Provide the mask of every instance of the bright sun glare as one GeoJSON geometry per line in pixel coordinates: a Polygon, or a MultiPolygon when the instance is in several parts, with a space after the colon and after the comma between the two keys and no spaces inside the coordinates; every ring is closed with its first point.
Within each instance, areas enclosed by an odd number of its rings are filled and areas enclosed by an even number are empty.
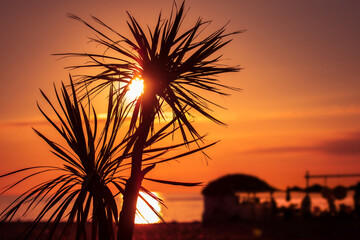
{"type": "Polygon", "coordinates": [[[130,84],[129,87],[127,94],[127,97],[131,100],[135,100],[143,93],[144,89],[144,80],[137,77],[133,79],[130,84]]]}
{"type": "MultiPolygon", "coordinates": [[[[135,217],[135,223],[138,224],[156,223],[160,221],[159,217],[155,214],[145,202],[139,197],[138,196],[137,207],[138,211],[142,214],[141,215],[137,213],[135,217]]],[[[162,211],[161,210],[161,207],[158,201],[155,200],[155,199],[148,195],[141,192],[140,191],[140,195],[158,212],[162,211]]],[[[153,192],[154,195],[158,196],[158,194],[153,192]]]]}

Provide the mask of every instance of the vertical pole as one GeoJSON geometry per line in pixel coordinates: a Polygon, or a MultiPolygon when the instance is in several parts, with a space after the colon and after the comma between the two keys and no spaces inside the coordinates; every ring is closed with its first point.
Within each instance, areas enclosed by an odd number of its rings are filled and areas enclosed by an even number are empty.
{"type": "Polygon", "coordinates": [[[309,185],[309,180],[310,176],[309,175],[309,171],[306,171],[305,180],[306,178],[306,189],[308,189],[309,185]]]}

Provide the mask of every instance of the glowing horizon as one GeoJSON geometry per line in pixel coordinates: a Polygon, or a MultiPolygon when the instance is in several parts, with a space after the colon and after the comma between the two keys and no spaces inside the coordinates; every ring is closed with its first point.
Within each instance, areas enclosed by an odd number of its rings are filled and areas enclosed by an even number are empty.
{"type": "MultiPolygon", "coordinates": [[[[147,224],[156,223],[160,222],[160,219],[147,204],[139,195],[137,202],[137,208],[138,212],[136,213],[135,218],[135,223],[138,224],[147,224]]],[[[142,192],[138,193],[159,213],[161,214],[161,206],[158,201],[153,198],[150,196],[142,192]]],[[[158,193],[154,192],[151,193],[158,197],[159,197],[158,193]]]]}

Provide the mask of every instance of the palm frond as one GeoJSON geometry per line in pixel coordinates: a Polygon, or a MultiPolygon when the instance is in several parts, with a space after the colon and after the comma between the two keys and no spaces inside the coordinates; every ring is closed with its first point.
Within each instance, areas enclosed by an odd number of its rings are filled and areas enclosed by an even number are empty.
{"type": "MultiPolygon", "coordinates": [[[[99,73],[94,76],[84,76],[78,80],[80,87],[86,82],[90,88],[90,93],[94,94],[115,81],[122,82],[127,85],[134,76],[140,75],[144,80],[146,88],[144,95],[156,95],[157,103],[154,103],[153,109],[158,113],[163,110],[157,107],[162,100],[171,108],[181,127],[181,132],[184,140],[188,141],[188,134],[195,138],[200,136],[188,120],[183,109],[188,107],[216,123],[225,124],[211,114],[211,106],[219,106],[200,93],[196,93],[195,89],[227,96],[226,90],[237,91],[241,89],[222,84],[217,77],[225,73],[237,72],[242,69],[238,66],[226,66],[220,64],[221,55],[215,56],[222,48],[232,41],[228,38],[243,31],[226,32],[227,25],[207,35],[202,32],[210,23],[199,18],[193,27],[182,31],[182,25],[185,15],[184,1],[180,6],[174,8],[169,19],[162,19],[161,13],[153,30],[148,27],[147,31],[143,30],[140,23],[128,12],[129,21],[127,23],[131,33],[131,37],[126,37],[95,17],[91,17],[99,27],[97,27],[74,15],[68,16],[83,23],[97,34],[97,38],[91,40],[107,49],[105,54],[88,53],[84,54],[78,53],[65,53],[56,55],[66,57],[88,57],[93,61],[84,65],[72,66],[72,68],[97,68],[99,73]],[[187,90],[190,85],[194,90],[187,90]],[[111,33],[106,33],[107,29],[111,33]],[[114,37],[109,36],[114,33],[114,37]]],[[[138,100],[135,107],[130,128],[133,132],[140,116],[138,112],[144,110],[143,101],[138,100]]],[[[121,91],[127,91],[124,87],[121,91]]]]}
{"type": "Polygon", "coordinates": [[[6,188],[3,193],[33,177],[49,171],[56,171],[60,173],[58,176],[35,186],[26,191],[19,197],[6,209],[0,214],[1,222],[10,221],[25,203],[29,203],[23,214],[38,206],[40,202],[45,201],[45,205],[24,234],[25,238],[29,236],[38,225],[48,215],[45,226],[51,226],[45,237],[51,239],[60,221],[66,220],[67,223],[63,233],[64,237],[69,232],[69,228],[75,223],[76,235],[86,240],[85,223],[91,218],[95,227],[99,229],[99,238],[115,239],[113,222],[117,222],[119,211],[113,193],[107,185],[116,179],[113,174],[116,168],[109,162],[119,154],[116,149],[123,147],[126,143],[125,139],[120,139],[119,131],[125,118],[122,108],[113,103],[114,92],[110,89],[107,118],[100,136],[96,135],[98,126],[95,109],[91,110],[94,117],[90,117],[79,100],[70,76],[70,91],[62,83],[61,95],[55,90],[60,112],[42,90],[42,95],[58,119],[53,119],[38,105],[39,109],[43,115],[64,140],[67,146],[62,146],[34,129],[35,133],[43,139],[49,146],[53,154],[57,156],[63,163],[62,167],[47,166],[26,168],[0,176],[0,178],[31,171],[26,176],[6,188]],[[93,209],[90,216],[90,202],[93,209]]]}
{"type": "MultiPolygon", "coordinates": [[[[1,224],[12,219],[27,203],[23,215],[35,208],[39,207],[41,203],[45,201],[45,205],[24,234],[25,238],[30,236],[38,225],[48,216],[43,229],[49,229],[48,233],[42,232],[45,238],[50,239],[54,236],[57,227],[60,222],[65,220],[66,224],[61,235],[66,236],[75,222],[76,236],[80,239],[86,239],[85,223],[90,219],[94,227],[92,234],[103,234],[106,228],[104,238],[114,238],[113,222],[117,221],[119,213],[118,205],[115,200],[116,195],[123,194],[128,177],[122,177],[123,173],[130,169],[131,163],[127,160],[132,156],[134,136],[120,137],[120,129],[125,120],[126,105],[114,100],[116,95],[111,87],[109,91],[108,107],[107,114],[102,131],[97,136],[98,126],[95,109],[91,109],[92,118],[86,112],[82,104],[75,93],[75,89],[70,77],[70,92],[63,83],[61,90],[61,98],[55,87],[60,112],[43,91],[42,94],[46,102],[53,111],[58,119],[53,119],[38,105],[41,112],[64,140],[66,145],[62,146],[35,129],[35,133],[43,139],[51,148],[51,152],[63,162],[62,167],[51,166],[30,167],[14,171],[0,176],[1,178],[24,173],[29,173],[16,182],[6,187],[2,193],[6,192],[33,177],[51,171],[58,172],[55,177],[32,187],[19,196],[16,200],[0,213],[1,224]],[[116,191],[111,190],[110,184],[114,186],[116,191]]],[[[144,173],[152,169],[157,164],[177,159],[202,150],[206,147],[184,152],[175,156],[161,158],[173,150],[198,141],[194,140],[189,142],[153,148],[154,143],[167,142],[167,138],[171,136],[178,128],[170,128],[177,119],[173,119],[153,134],[144,145],[144,153],[148,156],[143,159],[144,173]]],[[[185,183],[147,178],[147,180],[160,183],[181,186],[196,186],[200,183],[185,183]]],[[[157,197],[145,188],[141,187],[143,192],[163,204],[162,200],[157,197]]],[[[149,206],[158,216],[162,218],[153,207],[149,206]]]]}
{"type": "MultiPolygon", "coordinates": [[[[63,57],[77,57],[91,60],[82,65],[76,65],[67,67],[72,70],[97,70],[95,75],[79,74],[73,82],[71,75],[68,89],[63,82],[60,91],[54,86],[58,107],[53,104],[45,93],[41,91],[43,97],[55,116],[50,115],[38,104],[41,113],[63,140],[63,144],[57,143],[44,134],[34,129],[35,133],[48,144],[53,154],[64,163],[60,168],[50,166],[26,168],[0,176],[2,178],[21,173],[27,174],[15,183],[6,187],[5,192],[34,177],[50,171],[59,172],[56,177],[30,188],[21,195],[0,214],[1,223],[11,220],[25,203],[30,203],[25,213],[38,206],[41,201],[45,201],[44,207],[25,234],[25,238],[29,236],[42,220],[49,216],[45,226],[50,229],[46,234],[46,238],[52,238],[60,221],[67,221],[61,236],[66,237],[73,225],[76,227],[76,239],[87,239],[85,224],[88,220],[92,221],[91,235],[100,239],[115,239],[113,222],[117,222],[119,214],[115,196],[132,193],[131,201],[136,201],[137,194],[140,189],[161,203],[162,201],[141,185],[142,178],[158,164],[179,159],[197,152],[201,152],[217,143],[203,144],[203,137],[194,127],[191,118],[195,112],[218,124],[225,124],[213,115],[212,107],[221,107],[206,96],[210,93],[226,96],[229,91],[239,91],[240,89],[223,84],[218,78],[222,74],[237,72],[242,69],[238,66],[221,65],[222,55],[218,52],[232,41],[228,38],[243,31],[227,32],[226,25],[207,35],[203,34],[210,23],[199,18],[193,26],[184,30],[182,26],[186,13],[183,1],[179,7],[174,3],[170,18],[164,19],[159,15],[154,29],[143,29],[140,23],[129,13],[128,27],[131,33],[130,37],[124,36],[97,18],[93,16],[94,25],[70,13],[70,18],[80,21],[95,32],[97,36],[89,39],[104,48],[103,53],[72,53],[54,54],[63,57]],[[109,89],[107,117],[100,132],[95,109],[91,107],[90,101],[101,92],[109,89]],[[125,98],[131,82],[134,77],[142,77],[145,86],[144,93],[136,100],[126,103],[125,98]],[[152,145],[161,143],[177,132],[182,136],[182,143],[155,147],[152,145]],[[164,112],[168,107],[172,112],[172,119],[159,129],[155,128],[155,118],[166,120],[164,112]],[[184,146],[188,148],[179,154],[166,155],[173,150],[184,146]],[[129,125],[124,134],[120,129],[131,114],[129,125]],[[84,100],[88,101],[88,112],[82,104],[84,100]],[[191,144],[196,144],[196,148],[191,151],[191,144]],[[115,83],[121,85],[117,88],[113,87],[115,83]],[[127,186],[133,186],[134,190],[129,190],[127,186]]],[[[201,183],[187,183],[149,178],[144,179],[158,183],[182,186],[197,186],[201,183]]],[[[143,200],[161,218],[160,214],[144,199],[143,200]]]]}

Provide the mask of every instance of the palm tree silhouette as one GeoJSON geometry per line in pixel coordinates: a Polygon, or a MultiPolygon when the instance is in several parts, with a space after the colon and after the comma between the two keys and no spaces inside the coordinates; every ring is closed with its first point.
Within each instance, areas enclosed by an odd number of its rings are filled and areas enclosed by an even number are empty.
{"type": "MultiPolygon", "coordinates": [[[[0,227],[7,221],[11,221],[17,212],[20,212],[22,207],[26,207],[25,214],[33,208],[40,207],[42,201],[46,201],[44,206],[27,230],[22,234],[25,239],[34,234],[34,230],[46,215],[50,215],[38,238],[53,239],[59,232],[57,228],[61,220],[66,220],[66,224],[62,231],[62,237],[74,237],[78,239],[87,239],[86,223],[91,218],[91,239],[115,239],[115,233],[114,222],[118,223],[118,206],[115,197],[124,194],[126,185],[132,152],[125,149],[128,143],[134,137],[121,135],[121,129],[126,119],[126,107],[117,101],[113,101],[115,95],[113,87],[109,89],[108,109],[105,120],[98,121],[95,109],[86,111],[82,103],[80,102],[70,77],[70,91],[62,83],[61,95],[54,86],[58,104],[57,106],[41,91],[43,97],[54,114],[46,114],[42,107],[38,106],[42,114],[62,138],[64,143],[59,144],[34,128],[34,130],[50,147],[52,152],[63,165],[59,167],[57,163],[46,166],[36,166],[17,170],[0,176],[0,179],[13,175],[26,174],[19,180],[5,188],[0,195],[36,176],[52,172],[51,177],[41,183],[31,186],[0,213],[0,227]],[[75,236],[68,234],[75,224],[75,236]],[[99,125],[103,126],[100,132],[99,125]]],[[[143,166],[151,169],[154,165],[174,160],[204,149],[214,144],[210,144],[192,151],[183,152],[177,155],[166,156],[169,150],[176,149],[184,145],[184,143],[176,144],[171,146],[153,147],[153,145],[172,135],[174,130],[168,131],[169,126],[174,122],[170,121],[152,135],[145,143],[143,151],[146,156],[143,160],[143,166]]],[[[201,183],[188,183],[167,181],[147,178],[147,180],[165,184],[188,186],[196,186],[201,183]]],[[[147,189],[141,186],[141,191],[163,204],[162,200],[157,197],[147,189]]],[[[151,205],[147,200],[140,195],[146,204],[163,220],[161,216],[151,205]]]]}
{"type": "Polygon", "coordinates": [[[218,105],[202,95],[207,92],[223,95],[228,95],[225,90],[238,90],[240,89],[221,84],[217,77],[220,74],[240,71],[239,66],[225,66],[220,64],[221,56],[213,56],[232,40],[224,39],[241,31],[226,33],[225,26],[206,36],[201,37],[203,31],[210,22],[199,18],[194,26],[180,33],[180,28],[185,16],[184,1],[178,9],[175,2],[170,18],[163,20],[160,13],[155,28],[146,34],[136,19],[128,13],[129,18],[128,25],[131,31],[133,40],[127,38],[110,27],[97,18],[91,17],[95,22],[116,36],[117,41],[75,15],[68,16],[82,22],[97,33],[97,38],[91,38],[92,41],[103,46],[107,49],[103,54],[87,53],[72,53],[56,54],[67,57],[87,57],[91,59],[91,63],[83,65],[68,67],[73,69],[84,68],[92,68],[101,69],[97,75],[84,75],[75,82],[78,91],[80,92],[86,89],[93,95],[117,82],[123,84],[118,90],[118,101],[123,102],[130,83],[133,78],[142,78],[144,82],[144,93],[136,100],[129,103],[133,109],[128,134],[134,136],[127,144],[125,152],[132,150],[131,174],[126,184],[123,201],[123,205],[119,220],[118,239],[132,239],[137,197],[144,177],[155,165],[143,169],[143,152],[147,139],[152,137],[155,119],[165,119],[165,109],[170,108],[173,114],[172,120],[179,129],[184,143],[188,145],[189,141],[202,139],[200,135],[194,127],[190,119],[192,112],[196,112],[218,124],[225,124],[211,114],[211,107],[218,105]]]}
{"type": "Polygon", "coordinates": [[[65,227],[62,232],[62,237],[67,237],[72,226],[76,222],[76,239],[86,239],[86,222],[90,217],[92,222],[91,239],[115,239],[113,222],[118,220],[118,209],[114,196],[124,191],[125,179],[119,175],[122,169],[118,167],[118,163],[126,160],[130,155],[126,156],[118,152],[125,146],[128,138],[120,139],[119,131],[124,121],[124,110],[119,106],[113,105],[113,92],[110,88],[107,118],[100,134],[95,109],[87,113],[77,97],[72,80],[68,91],[63,83],[61,93],[54,87],[58,103],[58,108],[49,100],[45,93],[41,91],[43,97],[56,117],[51,117],[38,105],[39,110],[47,120],[62,138],[66,144],[58,144],[40,132],[35,129],[34,130],[51,148],[52,153],[56,155],[63,163],[60,167],[56,165],[41,166],[22,169],[0,176],[0,178],[25,172],[26,176],[4,190],[2,194],[24,181],[47,172],[52,172],[55,177],[29,188],[0,214],[2,225],[6,220],[10,221],[23,205],[30,204],[24,214],[32,207],[36,207],[45,199],[46,203],[27,231],[23,233],[26,240],[46,214],[51,214],[38,238],[41,239],[43,233],[46,239],[52,239],[60,222],[67,218],[65,227]],[[48,232],[43,231],[50,225],[48,232]]]}

